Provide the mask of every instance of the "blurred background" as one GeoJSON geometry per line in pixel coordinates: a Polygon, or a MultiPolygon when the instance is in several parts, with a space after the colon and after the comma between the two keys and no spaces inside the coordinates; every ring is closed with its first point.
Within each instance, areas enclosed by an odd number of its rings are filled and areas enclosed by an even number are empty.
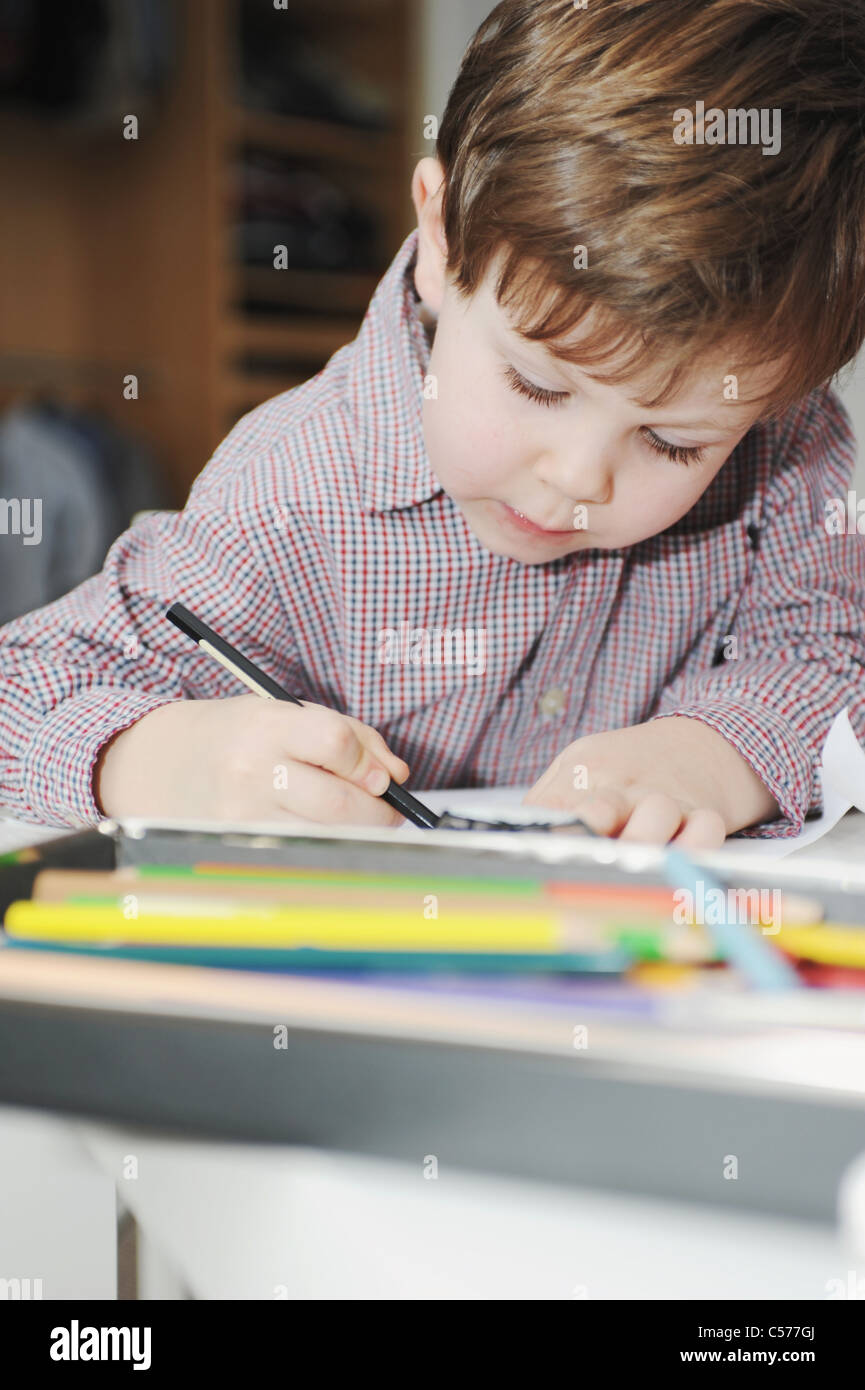
{"type": "MultiPolygon", "coordinates": [[[[0,497],[44,498],[43,542],[0,546],[0,622],[49,601],[100,568],[107,546],[139,509],[182,505],[192,481],[240,414],[316,373],[339,347],[354,337],[376,284],[414,224],[409,185],[414,163],[434,149],[424,118],[440,115],[467,41],[492,5],[488,0],[146,0],[0,0],[0,265],[0,497]],[[274,246],[286,247],[282,265],[274,267],[274,246]]],[[[865,375],[860,371],[842,389],[865,439],[865,375]]]]}

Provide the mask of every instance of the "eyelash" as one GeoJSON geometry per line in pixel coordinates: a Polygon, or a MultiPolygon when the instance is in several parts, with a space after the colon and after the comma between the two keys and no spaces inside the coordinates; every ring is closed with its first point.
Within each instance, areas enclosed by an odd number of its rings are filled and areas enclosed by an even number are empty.
{"type": "Polygon", "coordinates": [[[703,462],[704,458],[704,449],[696,447],[675,446],[661,439],[652,431],[647,429],[643,436],[648,446],[658,453],[675,463],[686,466],[703,462]]]}
{"type": "Polygon", "coordinates": [[[550,407],[561,405],[568,397],[569,393],[563,392],[554,392],[536,386],[522,377],[518,371],[512,366],[507,366],[504,374],[511,388],[520,394],[538,404],[550,407]]]}
{"type": "MultiPolygon", "coordinates": [[[[504,374],[510,388],[535,403],[550,408],[561,405],[570,395],[565,392],[554,392],[538,387],[521,376],[513,366],[507,366],[504,374]]],[[[663,440],[651,430],[647,429],[642,434],[647,445],[657,453],[678,464],[685,466],[702,462],[704,457],[704,449],[696,447],[675,446],[663,440]]]]}

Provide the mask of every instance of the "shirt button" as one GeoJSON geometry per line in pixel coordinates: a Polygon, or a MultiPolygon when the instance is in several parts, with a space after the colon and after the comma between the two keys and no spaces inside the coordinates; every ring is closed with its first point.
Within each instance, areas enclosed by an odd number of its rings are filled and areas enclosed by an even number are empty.
{"type": "Polygon", "coordinates": [[[561,716],[566,706],[566,696],[563,689],[554,687],[545,692],[539,701],[539,708],[542,714],[551,718],[561,716]]]}

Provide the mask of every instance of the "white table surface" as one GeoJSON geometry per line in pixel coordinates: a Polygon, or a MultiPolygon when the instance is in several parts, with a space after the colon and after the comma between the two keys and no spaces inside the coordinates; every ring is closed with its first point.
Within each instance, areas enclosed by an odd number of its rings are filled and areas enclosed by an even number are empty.
{"type": "Polygon", "coordinates": [[[423,1167],[308,1149],[166,1140],[135,1130],[85,1123],[74,1127],[99,1172],[114,1179],[121,1197],[176,1278],[177,1286],[202,1299],[671,1299],[826,1299],[838,1279],[846,1284],[854,1256],[837,1230],[807,1223],[646,1198],[548,1186],[439,1169],[437,1178],[425,1178],[423,1167]],[[136,1177],[127,1177],[134,1157],[136,1177]]]}
{"type": "MultiPolygon", "coordinates": [[[[838,1228],[688,1204],[444,1171],[433,1180],[403,1164],[315,1150],[168,1139],[132,1129],[0,1109],[0,1262],[44,1281],[44,1297],[114,1297],[111,1186],[139,1222],[148,1271],[142,1296],[244,1299],[826,1299],[856,1275],[856,1253],[838,1228]]],[[[860,859],[865,825],[853,811],[817,844],[797,851],[796,855],[860,859]]],[[[28,842],[20,826],[0,824],[0,848],[28,842]]]]}

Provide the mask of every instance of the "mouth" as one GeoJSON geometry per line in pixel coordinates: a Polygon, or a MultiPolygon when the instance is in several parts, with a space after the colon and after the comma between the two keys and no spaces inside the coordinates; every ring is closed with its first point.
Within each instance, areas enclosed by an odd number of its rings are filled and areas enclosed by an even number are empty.
{"type": "Polygon", "coordinates": [[[539,536],[553,539],[572,538],[575,534],[575,530],[571,528],[564,530],[552,529],[535,522],[521,512],[505,503],[496,503],[501,512],[509,523],[524,534],[539,536]]]}

